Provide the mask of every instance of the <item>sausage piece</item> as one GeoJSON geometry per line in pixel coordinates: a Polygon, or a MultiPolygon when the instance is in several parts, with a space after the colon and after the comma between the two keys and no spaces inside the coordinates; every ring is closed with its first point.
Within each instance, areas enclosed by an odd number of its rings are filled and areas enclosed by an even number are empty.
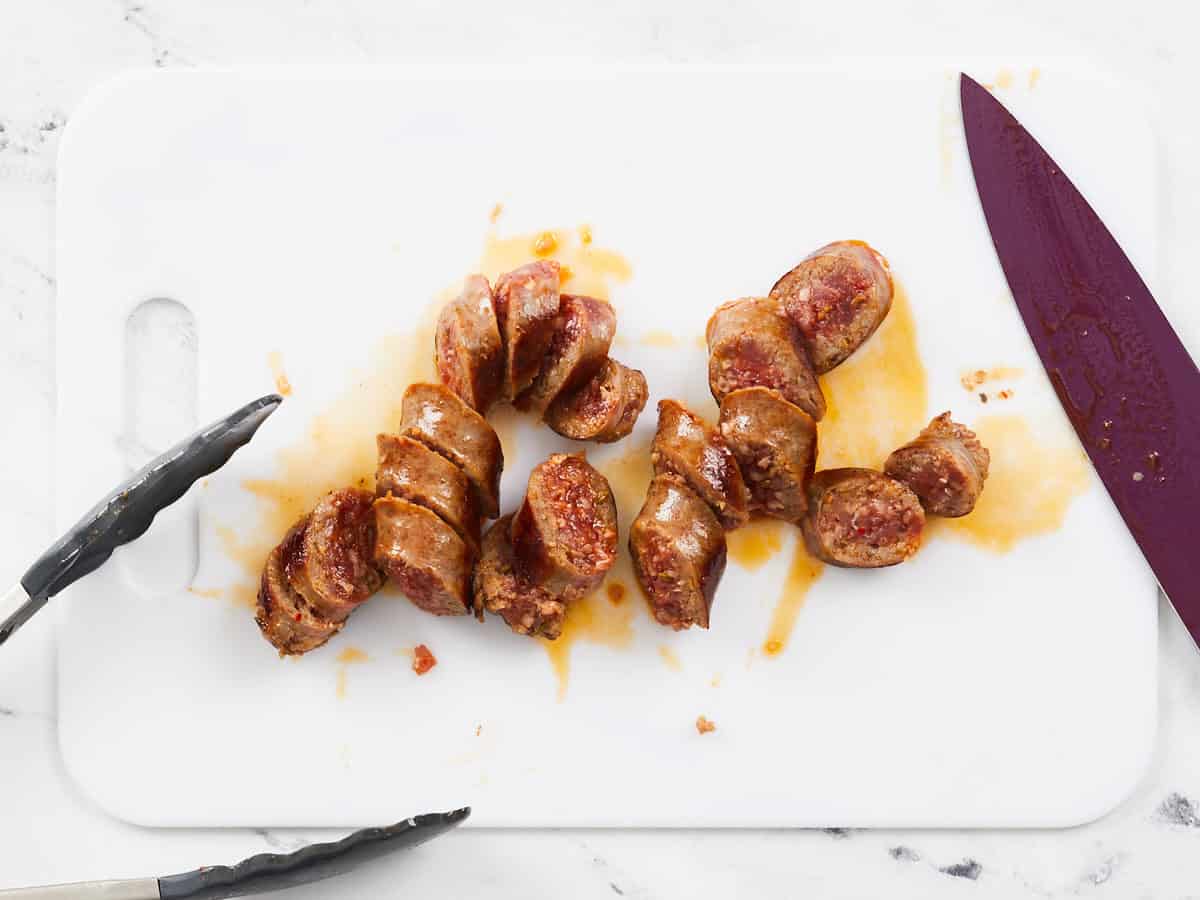
{"type": "Polygon", "coordinates": [[[918,497],[927,513],[947,517],[960,517],[972,511],[983,489],[990,463],[990,454],[970,429],[951,420],[949,412],[944,412],[932,420],[915,439],[892,453],[885,462],[885,473],[908,486],[918,497]]]}
{"type": "Polygon", "coordinates": [[[874,470],[855,468],[840,468],[817,472],[808,485],[809,509],[802,523],[803,532],[810,554],[833,565],[858,568],[869,568],[895,565],[912,556],[919,548],[925,517],[917,496],[904,484],[874,470]]]}
{"type": "Polygon", "coordinates": [[[784,312],[779,302],[769,298],[743,298],[722,304],[709,320],[706,331],[709,355],[709,385],[718,405],[726,394],[741,388],[756,386],[772,387],[819,422],[825,411],[825,401],[811,364],[801,335],[784,312]]]}
{"type": "Polygon", "coordinates": [[[642,372],[625,366],[609,357],[589,381],[574,391],[563,394],[550,406],[545,415],[545,420],[552,430],[564,437],[576,440],[609,443],[622,439],[632,431],[648,399],[648,385],[642,372]]]}
{"type": "Polygon", "coordinates": [[[839,241],[820,248],[779,279],[769,295],[781,301],[785,311],[807,340],[812,363],[817,373],[825,373],[840,364],[870,337],[889,312],[893,296],[893,284],[887,260],[866,243],[859,241],[839,241]]]}
{"type": "Polygon", "coordinates": [[[262,573],[258,595],[255,619],[266,640],[278,649],[281,656],[303,654],[322,645],[342,629],[344,621],[331,621],[318,614],[290,581],[288,573],[302,553],[303,537],[310,518],[306,515],[289,530],[280,544],[271,551],[262,573]]]}
{"type": "Polygon", "coordinates": [[[711,507],[726,530],[731,530],[745,524],[749,517],[747,489],[736,459],[720,433],[676,401],[668,399],[658,403],[658,427],[651,449],[651,460],[655,474],[675,473],[711,507]]]}
{"type": "Polygon", "coordinates": [[[629,546],[638,580],[649,601],[653,615],[659,623],[680,630],[696,625],[707,630],[714,595],[725,569],[727,551],[725,533],[709,505],[674,475],[659,474],[651,481],[645,502],[630,530],[629,546]]]}
{"type": "Polygon", "coordinates": [[[817,427],[811,416],[783,398],[777,390],[761,387],[750,387],[731,392],[722,399],[719,422],[720,432],[738,462],[750,496],[752,511],[799,524],[807,509],[807,483],[813,472],[817,451],[817,427]]]}
{"type": "Polygon", "coordinates": [[[531,471],[525,496],[512,521],[512,540],[515,554],[533,581],[555,595],[574,590],[585,593],[599,584],[615,561],[618,536],[615,501],[607,480],[589,464],[583,454],[553,454],[531,471]]]}
{"type": "Polygon", "coordinates": [[[511,542],[512,514],[496,520],[484,537],[482,554],[474,575],[474,609],[481,620],[484,610],[502,617],[515,633],[556,639],[561,633],[568,602],[574,595],[556,595],[533,583],[518,564],[511,542]]]}
{"type": "Polygon", "coordinates": [[[476,554],[480,548],[480,515],[477,494],[463,471],[451,462],[413,438],[380,433],[377,437],[378,463],[376,474],[376,495],[382,497],[391,494],[425,507],[436,513],[453,528],[476,554]]]}
{"type": "Polygon", "coordinates": [[[616,313],[608,302],[594,298],[563,294],[561,300],[553,334],[543,365],[530,386],[515,399],[515,406],[541,417],[557,397],[584,384],[600,369],[606,359],[616,328],[616,313]]]}
{"type": "Polygon", "coordinates": [[[474,560],[470,549],[452,528],[431,511],[406,500],[388,496],[375,501],[377,535],[374,548],[376,564],[397,584],[415,606],[436,615],[465,615],[469,611],[471,568],[474,560]]]}
{"type": "Polygon", "coordinates": [[[505,347],[505,358],[502,382],[502,395],[511,400],[531,385],[540,370],[552,338],[560,301],[560,272],[558,263],[551,261],[538,261],[527,264],[501,276],[497,281],[494,294],[495,307],[499,328],[505,347]]]}
{"type": "Polygon", "coordinates": [[[440,313],[435,332],[435,362],[440,381],[471,407],[482,414],[499,398],[502,383],[504,364],[504,351],[489,282],[483,275],[468,276],[459,297],[445,306],[440,313]]]}
{"type": "Polygon", "coordinates": [[[333,621],[343,621],[356,606],[369,598],[382,586],[383,578],[372,562],[375,533],[375,519],[371,508],[375,497],[369,491],[350,488],[331,492],[321,499],[313,509],[304,532],[300,554],[290,559],[289,580],[305,597],[316,612],[333,621]]]}
{"type": "Polygon", "coordinates": [[[499,438],[490,424],[445,386],[426,383],[417,383],[409,386],[403,396],[400,429],[403,434],[424,444],[460,468],[476,489],[481,513],[488,519],[499,515],[499,488],[503,465],[503,453],[499,438]]]}

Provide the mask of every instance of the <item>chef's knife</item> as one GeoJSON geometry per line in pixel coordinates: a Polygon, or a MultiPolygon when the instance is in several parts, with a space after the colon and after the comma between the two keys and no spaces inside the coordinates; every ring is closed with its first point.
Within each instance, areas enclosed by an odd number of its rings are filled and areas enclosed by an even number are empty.
{"type": "Polygon", "coordinates": [[[1200,555],[1195,544],[1200,503],[1200,372],[1140,277],[1102,221],[1054,160],[988,91],[964,74],[960,81],[962,114],[975,182],[993,242],[1014,299],[1051,382],[1094,467],[1163,589],[1193,638],[1200,644],[1200,555]]]}
{"type": "Polygon", "coordinates": [[[137,538],[147,530],[158,512],[178,500],[194,482],[224,465],[238,448],[246,444],[283,399],[277,395],[267,395],[246,405],[226,417],[207,426],[154,459],[98,503],[39,558],[14,587],[0,597],[0,645],[60,591],[104,563],[118,547],[137,538]]]}
{"type": "Polygon", "coordinates": [[[312,844],[290,854],[262,854],[251,857],[233,866],[204,867],[194,871],[160,878],[79,883],[0,891],[0,898],[11,900],[217,900],[275,891],[321,880],[344,873],[361,863],[399,849],[418,846],[454,828],[470,815],[469,807],[449,812],[420,815],[388,827],[362,829],[337,842],[312,844]]]}

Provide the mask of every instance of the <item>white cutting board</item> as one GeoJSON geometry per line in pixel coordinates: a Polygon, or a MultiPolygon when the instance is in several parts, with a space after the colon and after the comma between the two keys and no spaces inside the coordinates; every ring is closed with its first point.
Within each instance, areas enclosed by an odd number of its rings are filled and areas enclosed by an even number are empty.
{"type": "MultiPolygon", "coordinates": [[[[408,330],[433,298],[475,264],[492,204],[503,201],[502,232],[586,223],[633,263],[633,278],[615,289],[620,335],[697,334],[719,301],[766,290],[776,276],[825,240],[863,236],[886,252],[912,299],[933,413],[949,406],[971,421],[983,411],[958,385],[963,368],[1000,363],[1029,371],[1007,412],[1024,414],[1038,435],[1071,439],[1007,295],[975,198],[959,124],[954,64],[855,61],[837,69],[272,70],[157,72],[125,77],[98,90],[70,124],[61,153],[58,228],[58,525],[66,526],[169,434],[218,416],[273,386],[265,354],[280,350],[297,391],[251,445],[148,535],[60,599],[60,738],[66,766],[84,791],[117,817],[148,825],[361,825],[471,803],[476,826],[1049,826],[1074,824],[1106,813],[1131,790],[1149,761],[1156,721],[1155,585],[1097,480],[1071,506],[1063,528],[998,555],[936,539],[910,564],[883,573],[829,572],[814,586],[784,655],[756,657],[790,558],[790,546],[755,574],[731,565],[716,601],[713,630],[675,635],[637,614],[631,648],[577,644],[563,702],[544,649],[492,621],[436,620],[393,598],[369,603],[326,650],[281,662],[259,636],[247,609],[183,590],[191,571],[204,590],[240,577],[216,536],[218,527],[253,528],[256,504],[239,485],[273,471],[276,450],[301,436],[313,415],[350,386],[378,336],[408,330]],[[124,349],[129,311],[151,297],[185,304],[195,320],[127,372],[124,349]],[[162,386],[159,413],[128,412],[127,383],[162,386]],[[425,642],[440,665],[419,679],[398,649],[425,642]],[[372,661],[344,667],[335,658],[347,645],[363,649],[372,661]],[[719,727],[701,738],[693,724],[702,713],[719,727]],[[677,672],[659,658],[663,643],[682,661],[677,672]],[[196,381],[186,397],[171,396],[178,377],[196,381]]],[[[1153,285],[1157,229],[1155,148],[1136,99],[1076,67],[975,63],[966,69],[1005,86],[1000,94],[1077,180],[1153,285]]],[[[690,341],[672,351],[629,340],[613,352],[649,374],[652,398],[705,396],[704,353],[690,341]]],[[[517,504],[529,467],[559,442],[524,431],[504,476],[504,508],[517,504]]],[[[652,432],[650,411],[634,438],[652,432]]]]}

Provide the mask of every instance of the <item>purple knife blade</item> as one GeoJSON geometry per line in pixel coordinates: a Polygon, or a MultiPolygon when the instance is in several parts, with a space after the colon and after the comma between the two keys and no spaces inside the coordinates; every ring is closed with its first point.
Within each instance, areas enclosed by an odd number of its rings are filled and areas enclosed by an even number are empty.
{"type": "Polygon", "coordinates": [[[1157,578],[1194,640],[1200,642],[1200,372],[1129,260],[1092,208],[1046,151],[988,91],[964,74],[960,81],[961,105],[972,170],[993,243],[1024,323],[1062,405],[1104,485],[1157,578]]]}

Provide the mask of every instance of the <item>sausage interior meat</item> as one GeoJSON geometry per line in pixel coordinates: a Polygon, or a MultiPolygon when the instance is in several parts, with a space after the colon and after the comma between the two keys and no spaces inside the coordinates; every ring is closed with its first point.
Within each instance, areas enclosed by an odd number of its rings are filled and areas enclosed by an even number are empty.
{"type": "Polygon", "coordinates": [[[712,394],[718,405],[726,394],[741,388],[761,386],[775,389],[819,422],[825,412],[825,401],[801,334],[784,312],[778,299],[749,297],[727,302],[718,307],[709,321],[706,330],[709,359],[708,377],[712,394]]]}
{"type": "Polygon", "coordinates": [[[310,516],[305,516],[290,529],[281,543],[272,550],[262,573],[256,608],[256,621],[265,638],[279,650],[281,656],[302,654],[323,645],[343,627],[344,621],[332,621],[323,617],[311,607],[303,594],[297,590],[288,574],[302,554],[302,541],[310,516]]]}
{"type": "Polygon", "coordinates": [[[714,595],[726,565],[727,550],[725,533],[710,506],[674,474],[658,474],[651,481],[644,504],[630,530],[629,547],[638,581],[648,599],[655,619],[661,624],[680,630],[695,626],[708,629],[714,595]]]}
{"type": "Polygon", "coordinates": [[[575,391],[560,395],[546,412],[545,419],[550,428],[560,435],[574,440],[610,443],[624,438],[632,431],[648,399],[648,387],[644,374],[609,358],[591,379],[575,391]]]}
{"type": "Polygon", "coordinates": [[[719,425],[720,433],[739,464],[750,496],[750,510],[799,525],[807,509],[807,484],[813,472],[817,453],[817,425],[807,413],[785,399],[778,391],[763,387],[750,387],[728,393],[721,402],[719,425]]]}
{"type": "Polygon", "coordinates": [[[675,400],[665,399],[658,403],[658,426],[651,450],[651,461],[656,474],[675,473],[711,507],[726,530],[732,530],[745,524],[748,519],[748,496],[743,476],[736,459],[720,433],[675,400]]]}
{"type": "Polygon", "coordinates": [[[586,593],[598,585],[615,562],[618,534],[615,500],[607,480],[588,463],[582,454],[553,454],[531,472],[525,496],[513,519],[512,538],[515,554],[534,582],[554,593],[573,591],[586,593]]]}
{"type": "Polygon", "coordinates": [[[375,561],[417,607],[436,615],[466,615],[470,608],[470,584],[474,555],[462,538],[435,513],[424,507],[393,496],[386,496],[375,501],[377,532],[375,547],[375,561]]]}
{"type": "Polygon", "coordinates": [[[484,537],[482,555],[474,576],[474,609],[481,619],[484,610],[501,617],[512,630],[519,634],[543,637],[552,640],[560,637],[569,601],[575,598],[575,591],[556,595],[534,582],[519,563],[513,551],[511,538],[512,514],[501,517],[493,524],[484,537]]]}
{"type": "Polygon", "coordinates": [[[498,435],[486,420],[443,385],[417,383],[409,386],[403,396],[400,429],[403,434],[423,443],[460,468],[476,489],[482,514],[489,519],[499,516],[499,487],[503,464],[503,452],[498,435]]]}
{"type": "Polygon", "coordinates": [[[499,397],[503,381],[505,358],[491,288],[486,277],[473,274],[466,279],[461,294],[440,311],[435,333],[435,362],[440,381],[480,414],[484,414],[499,397]]]}
{"type": "Polygon", "coordinates": [[[560,301],[560,269],[558,263],[551,261],[536,261],[502,275],[497,281],[494,294],[496,315],[505,349],[502,395],[507,399],[513,399],[531,385],[541,368],[552,338],[560,301]]]}
{"type": "Polygon", "coordinates": [[[573,390],[591,379],[605,362],[616,328],[616,314],[609,302],[595,298],[563,294],[561,300],[553,334],[544,363],[530,386],[516,398],[515,404],[519,409],[543,416],[546,410],[560,395],[573,390]]]}
{"type": "Polygon", "coordinates": [[[856,568],[871,568],[895,565],[909,558],[919,550],[925,517],[917,496],[904,484],[874,470],[859,468],[840,468],[816,472],[809,485],[809,509],[801,525],[808,550],[812,555],[833,565],[856,568]]]}
{"type": "Polygon", "coordinates": [[[786,313],[805,337],[816,373],[826,373],[841,363],[869,338],[890,311],[893,295],[893,284],[888,264],[884,257],[863,241],[838,241],[818,249],[778,280],[769,295],[781,302],[786,313]]]}
{"type": "Polygon", "coordinates": [[[952,421],[948,411],[934,418],[915,439],[892,453],[885,464],[885,473],[905,484],[916,493],[927,513],[947,517],[959,517],[972,512],[983,489],[990,463],[990,452],[982,446],[975,433],[965,426],[952,421]]]}
{"type": "Polygon", "coordinates": [[[477,493],[462,470],[447,459],[413,438],[380,433],[377,437],[378,463],[376,474],[376,493],[380,498],[391,494],[425,507],[435,513],[455,530],[475,553],[480,547],[481,518],[477,493]]]}

